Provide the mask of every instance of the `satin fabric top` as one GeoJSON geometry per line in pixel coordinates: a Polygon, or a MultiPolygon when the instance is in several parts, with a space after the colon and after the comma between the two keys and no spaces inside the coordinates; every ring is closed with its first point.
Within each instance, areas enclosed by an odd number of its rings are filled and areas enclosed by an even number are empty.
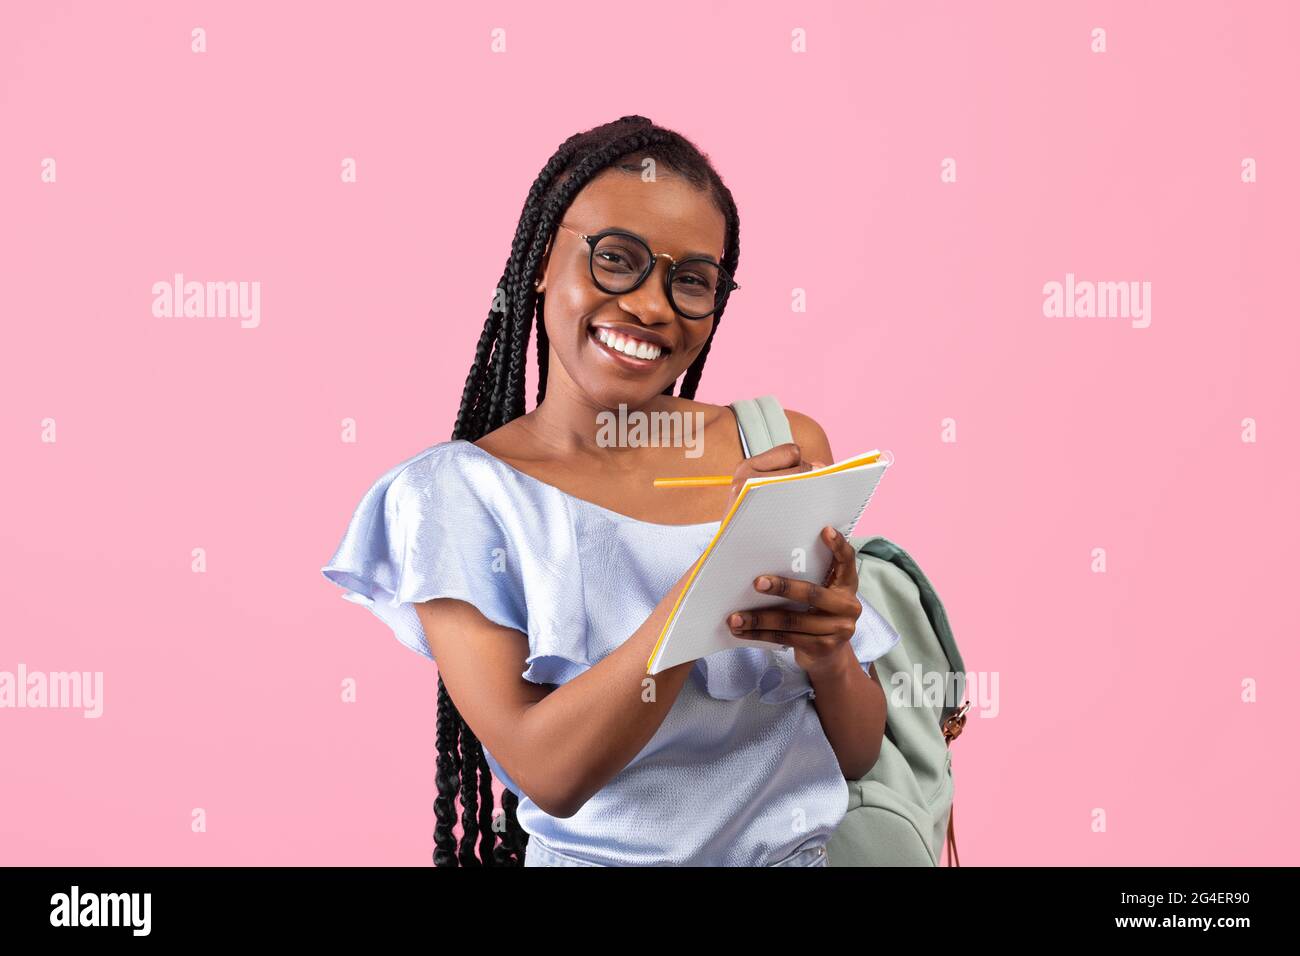
{"type": "MultiPolygon", "coordinates": [[[[642,521],[580,499],[514,468],[465,439],[440,442],[386,471],[364,494],[324,575],[345,589],[344,598],[369,608],[410,649],[432,659],[414,603],[447,596],[474,604],[486,618],[527,635],[529,651],[522,678],[560,686],[598,662],[629,637],[706,548],[721,521],[670,526],[642,521]]],[[[484,748],[490,769],[519,799],[517,814],[521,827],[558,857],[596,865],[791,866],[825,843],[847,810],[848,787],[812,704],[813,688],[790,648],[733,648],[698,659],[666,718],[639,754],[570,818],[552,817],[537,807],[484,748]]],[[[864,669],[898,642],[899,635],[865,600],[851,644],[864,669]]]]}

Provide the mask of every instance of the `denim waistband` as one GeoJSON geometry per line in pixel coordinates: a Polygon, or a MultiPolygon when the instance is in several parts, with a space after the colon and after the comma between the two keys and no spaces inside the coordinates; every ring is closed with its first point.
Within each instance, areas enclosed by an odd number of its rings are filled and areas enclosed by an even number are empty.
{"type": "MultiPolygon", "coordinates": [[[[552,849],[535,836],[530,836],[525,853],[524,866],[602,866],[602,864],[580,859],[552,849]]],[[[802,848],[770,866],[817,867],[828,866],[825,844],[819,844],[802,848]]]]}
{"type": "Polygon", "coordinates": [[[789,856],[771,866],[800,866],[809,867],[828,866],[826,849],[824,844],[802,848],[789,856]]]}

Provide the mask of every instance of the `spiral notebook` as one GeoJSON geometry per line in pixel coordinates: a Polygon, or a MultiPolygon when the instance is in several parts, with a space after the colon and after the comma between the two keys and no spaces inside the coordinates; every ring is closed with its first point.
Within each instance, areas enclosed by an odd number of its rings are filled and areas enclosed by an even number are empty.
{"type": "Polygon", "coordinates": [[[848,537],[864,512],[883,473],[894,460],[876,450],[809,472],[748,479],[706,550],[696,564],[667,621],[647,663],[647,673],[652,675],[676,665],[734,647],[777,648],[772,642],[734,637],[724,622],[729,612],[787,604],[787,599],[754,590],[753,580],[765,573],[823,583],[834,559],[819,533],[828,524],[848,537]],[[803,570],[791,571],[800,557],[803,570]]]}

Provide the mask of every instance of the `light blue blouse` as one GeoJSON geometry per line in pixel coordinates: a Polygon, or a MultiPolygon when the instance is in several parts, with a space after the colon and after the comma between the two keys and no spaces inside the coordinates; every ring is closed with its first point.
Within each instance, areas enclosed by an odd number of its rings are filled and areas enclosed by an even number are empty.
{"type": "MultiPolygon", "coordinates": [[[[413,603],[446,596],[473,603],[488,619],[526,634],[529,648],[523,678],[560,686],[598,662],[627,639],[707,546],[721,522],[669,526],[638,520],[568,494],[514,468],[467,440],[440,442],[388,470],[365,493],[324,575],[387,624],[406,647],[433,659],[413,603]]],[[[848,787],[812,704],[813,688],[789,647],[728,649],[698,660],[664,721],[639,754],[573,816],[559,819],[540,810],[484,749],[493,774],[519,797],[517,820],[544,849],[537,858],[576,865],[795,865],[819,855],[847,809],[848,787]]],[[[899,636],[865,600],[851,644],[864,669],[898,642],[899,636]]]]}

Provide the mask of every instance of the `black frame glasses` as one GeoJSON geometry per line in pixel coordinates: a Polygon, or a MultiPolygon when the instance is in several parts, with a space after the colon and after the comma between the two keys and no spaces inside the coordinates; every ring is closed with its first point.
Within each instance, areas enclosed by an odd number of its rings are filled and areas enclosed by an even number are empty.
{"type": "Polygon", "coordinates": [[[660,256],[669,258],[670,264],[665,281],[665,291],[668,302],[677,314],[692,320],[701,320],[710,317],[725,306],[731,292],[740,288],[721,264],[706,256],[691,256],[678,261],[666,253],[653,253],[643,240],[633,234],[617,228],[610,228],[588,235],[559,222],[559,227],[574,234],[589,245],[589,272],[594,283],[603,292],[610,295],[626,295],[639,288],[654,271],[660,256]],[[596,273],[594,255],[597,246],[601,240],[614,234],[637,244],[646,250],[647,265],[635,282],[627,288],[616,290],[609,289],[601,282],[596,273]],[[697,261],[707,262],[718,271],[719,280],[713,308],[702,315],[689,314],[680,307],[673,296],[672,287],[674,276],[680,266],[697,261]]]}

